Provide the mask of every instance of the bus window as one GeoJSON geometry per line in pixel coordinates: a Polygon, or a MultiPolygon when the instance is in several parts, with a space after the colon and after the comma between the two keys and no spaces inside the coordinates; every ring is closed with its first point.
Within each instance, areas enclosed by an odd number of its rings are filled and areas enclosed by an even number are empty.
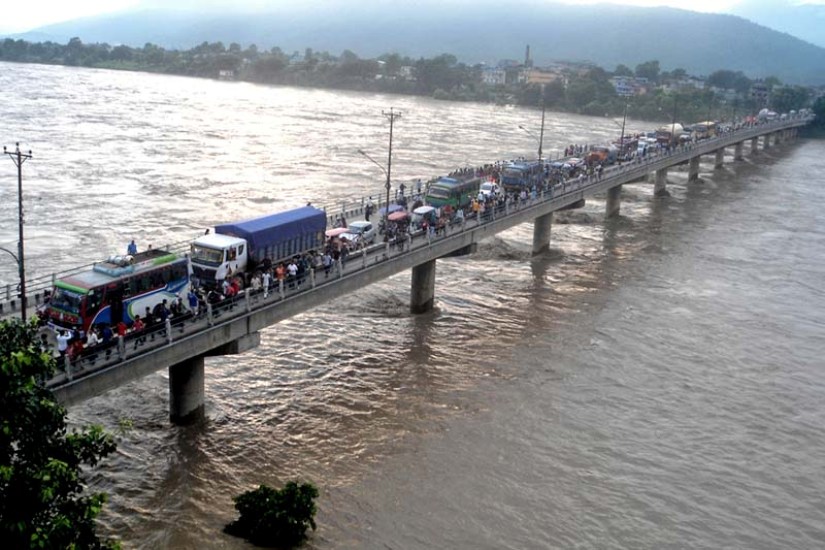
{"type": "Polygon", "coordinates": [[[102,303],[103,293],[103,288],[101,287],[90,290],[86,298],[85,317],[93,317],[98,311],[102,303]]]}
{"type": "Polygon", "coordinates": [[[238,248],[238,255],[243,255],[244,253],[244,246],[242,243],[238,248]]]}

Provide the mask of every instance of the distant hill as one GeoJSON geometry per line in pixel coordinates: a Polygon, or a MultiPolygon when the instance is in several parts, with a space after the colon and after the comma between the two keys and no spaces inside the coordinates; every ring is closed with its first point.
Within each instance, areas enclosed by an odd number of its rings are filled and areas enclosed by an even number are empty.
{"type": "Polygon", "coordinates": [[[744,0],[731,7],[732,12],[749,20],[792,35],[821,47],[825,47],[825,4],[799,3],[792,0],[744,0]]]}
{"type": "Polygon", "coordinates": [[[464,6],[419,2],[414,6],[380,2],[375,8],[354,9],[340,2],[328,4],[323,10],[303,8],[299,11],[259,13],[194,13],[154,11],[125,12],[118,15],[77,20],[35,29],[37,41],[48,36],[61,43],[76,35],[84,42],[103,42],[141,46],[148,42],[168,48],[189,48],[206,41],[257,45],[260,50],[277,46],[287,53],[308,48],[338,54],[347,49],[365,58],[393,52],[414,57],[451,53],[466,63],[495,62],[504,58],[523,60],[527,43],[537,66],[555,60],[591,61],[611,71],[619,62],[632,67],[647,60],[658,59],[664,71],[681,67],[691,74],[706,75],[718,69],[740,70],[752,78],[773,75],[788,83],[825,85],[825,49],[783,33],[766,28],[736,16],[699,13],[669,8],[646,8],[610,5],[573,6],[517,0],[493,5],[464,6]]]}

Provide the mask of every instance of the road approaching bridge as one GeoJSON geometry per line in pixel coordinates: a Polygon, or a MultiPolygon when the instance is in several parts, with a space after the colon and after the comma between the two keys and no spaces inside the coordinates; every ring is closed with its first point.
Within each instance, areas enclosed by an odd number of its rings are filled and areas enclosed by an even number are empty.
{"type": "MultiPolygon", "coordinates": [[[[809,124],[810,119],[798,117],[745,128],[659,154],[608,167],[601,175],[568,182],[564,185],[544,189],[534,198],[488,210],[480,219],[472,218],[448,227],[440,235],[415,234],[411,240],[373,245],[350,256],[345,266],[336,265],[329,277],[313,272],[299,285],[277,287],[267,296],[249,289],[237,297],[209,307],[204,315],[179,318],[174,325],[158,327],[154,333],[127,337],[123,345],[87,358],[77,364],[66,363],[66,369],[48,383],[61,402],[69,406],[164,368],[169,368],[170,416],[173,421],[183,423],[201,416],[204,406],[204,366],[206,357],[242,353],[257,346],[260,341],[260,330],[375,282],[409,269],[412,273],[410,306],[413,314],[431,310],[434,301],[436,260],[446,256],[471,253],[479,241],[525,222],[534,222],[532,250],[537,254],[549,247],[553,212],[582,204],[587,196],[607,192],[606,216],[614,216],[619,212],[622,184],[646,179],[655,173],[655,195],[665,194],[667,170],[676,165],[688,163],[688,181],[698,178],[699,160],[702,155],[714,154],[716,168],[723,166],[725,147],[734,146],[734,160],[742,160],[744,143],[750,140],[752,153],[757,153],[761,141],[763,148],[795,138],[799,127],[809,124]]],[[[356,208],[345,214],[349,219],[363,213],[356,208]]],[[[1,314],[10,314],[8,306],[1,314]]]]}

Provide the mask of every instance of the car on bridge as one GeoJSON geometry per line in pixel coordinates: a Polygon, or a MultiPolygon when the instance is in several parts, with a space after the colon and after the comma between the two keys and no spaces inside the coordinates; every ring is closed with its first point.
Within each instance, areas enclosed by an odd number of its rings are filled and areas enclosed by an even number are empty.
{"type": "Polygon", "coordinates": [[[371,222],[363,220],[361,221],[355,221],[348,224],[346,232],[340,233],[339,238],[344,239],[349,243],[350,248],[357,248],[374,244],[377,234],[377,229],[371,222]]]}

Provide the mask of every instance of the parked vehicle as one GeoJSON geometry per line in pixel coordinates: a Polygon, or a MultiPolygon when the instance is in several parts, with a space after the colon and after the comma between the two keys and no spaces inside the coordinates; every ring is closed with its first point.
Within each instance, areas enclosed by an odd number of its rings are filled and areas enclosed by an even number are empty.
{"type": "Polygon", "coordinates": [[[485,196],[485,197],[489,197],[491,195],[497,195],[500,190],[498,184],[492,181],[485,181],[480,185],[479,192],[485,196]]]}
{"type": "Polygon", "coordinates": [[[448,205],[454,208],[463,207],[467,206],[473,198],[477,195],[482,179],[479,177],[473,177],[465,179],[461,179],[449,177],[442,177],[429,185],[427,191],[425,198],[425,202],[432,206],[440,207],[448,205]]]}
{"type": "Polygon", "coordinates": [[[122,321],[130,325],[136,315],[143,315],[147,307],[151,309],[165,300],[170,304],[179,297],[185,298],[189,288],[190,279],[187,258],[159,249],[151,249],[134,255],[114,256],[95,264],[92,269],[56,280],[50,300],[40,313],[49,325],[86,331],[91,327],[98,324],[115,325],[122,321]]]}
{"type": "Polygon", "coordinates": [[[414,210],[412,215],[411,222],[414,228],[421,229],[425,222],[430,226],[434,226],[437,220],[436,209],[431,206],[422,206],[414,210]]]}
{"type": "Polygon", "coordinates": [[[377,229],[370,221],[353,221],[347,226],[346,231],[340,234],[338,238],[346,239],[349,244],[350,248],[355,248],[374,244],[377,234],[377,229]]]}
{"type": "Polygon", "coordinates": [[[501,183],[503,188],[507,191],[514,191],[519,192],[523,189],[528,189],[534,185],[540,184],[544,173],[544,167],[542,162],[538,161],[526,161],[522,162],[509,163],[504,166],[501,175],[501,183]]]}
{"type": "Polygon", "coordinates": [[[309,206],[238,222],[216,225],[214,234],[206,234],[196,239],[191,245],[191,260],[194,273],[205,286],[214,286],[225,279],[229,274],[242,273],[252,270],[266,258],[276,261],[322,246],[324,242],[326,223],[326,213],[322,210],[309,206]]]}
{"type": "Polygon", "coordinates": [[[674,123],[661,126],[656,132],[656,138],[659,143],[669,146],[674,146],[679,144],[679,140],[684,130],[683,126],[679,123],[674,123]]]}

